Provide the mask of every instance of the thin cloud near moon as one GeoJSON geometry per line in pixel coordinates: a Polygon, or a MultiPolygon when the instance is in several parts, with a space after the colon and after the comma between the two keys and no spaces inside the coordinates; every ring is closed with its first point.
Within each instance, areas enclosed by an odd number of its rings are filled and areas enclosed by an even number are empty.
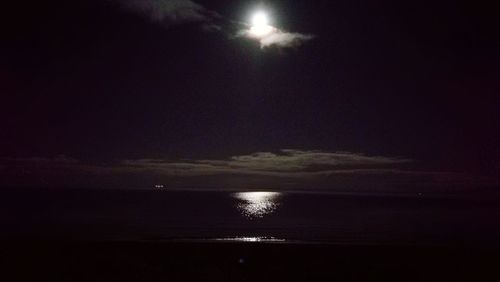
{"type": "Polygon", "coordinates": [[[305,34],[285,32],[269,24],[269,20],[267,14],[262,11],[257,11],[253,16],[251,22],[250,28],[242,31],[241,33],[247,37],[253,39],[257,40],[260,44],[261,48],[273,46],[280,47],[294,47],[298,46],[304,42],[310,40],[314,38],[314,36],[305,34]]]}
{"type": "Polygon", "coordinates": [[[192,22],[209,22],[218,15],[214,12],[213,12],[194,2],[189,0],[115,0],[117,1],[126,8],[144,14],[152,20],[167,25],[182,24],[192,22]]]}
{"type": "Polygon", "coordinates": [[[260,44],[261,48],[272,47],[272,46],[281,47],[297,47],[301,45],[305,42],[310,40],[314,38],[314,36],[305,34],[285,32],[274,27],[270,33],[263,36],[256,36],[249,31],[244,34],[250,38],[257,39],[260,44]]]}
{"type": "Polygon", "coordinates": [[[115,0],[129,10],[141,13],[155,22],[167,26],[189,23],[195,23],[200,25],[204,31],[221,32],[228,34],[232,33],[231,37],[244,37],[258,42],[261,48],[274,47],[282,48],[297,47],[314,38],[314,35],[294,32],[288,32],[268,24],[265,13],[261,11],[256,12],[250,23],[243,23],[229,19],[225,19],[218,13],[190,0],[115,0]],[[234,30],[236,30],[236,36],[234,36],[234,30]]]}

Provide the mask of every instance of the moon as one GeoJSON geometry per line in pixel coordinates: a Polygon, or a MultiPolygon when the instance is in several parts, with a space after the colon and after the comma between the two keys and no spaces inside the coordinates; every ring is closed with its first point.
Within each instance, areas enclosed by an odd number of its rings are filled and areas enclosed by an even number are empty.
{"type": "Polygon", "coordinates": [[[265,36],[269,34],[273,31],[273,27],[269,25],[269,19],[266,13],[262,11],[260,11],[255,13],[252,17],[251,21],[250,34],[256,37],[261,37],[265,36]]]}

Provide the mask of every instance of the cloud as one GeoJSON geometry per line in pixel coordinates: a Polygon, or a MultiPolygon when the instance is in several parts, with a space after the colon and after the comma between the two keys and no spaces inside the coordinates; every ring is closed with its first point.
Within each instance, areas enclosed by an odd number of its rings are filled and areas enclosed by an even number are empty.
{"type": "Polygon", "coordinates": [[[4,167],[11,166],[74,166],[79,164],[80,162],[76,159],[62,155],[57,156],[52,158],[42,158],[38,157],[24,158],[4,158],[0,159],[0,161],[6,166],[4,167]]]}
{"type": "Polygon", "coordinates": [[[169,25],[193,22],[204,23],[210,23],[214,18],[219,17],[217,13],[213,12],[194,2],[189,0],[118,0],[123,6],[129,9],[141,12],[146,15],[154,21],[169,25]]]}
{"type": "Polygon", "coordinates": [[[123,160],[108,164],[94,164],[86,163],[61,155],[54,158],[5,158],[0,160],[0,164],[12,168],[21,167],[26,170],[41,168],[45,170],[56,168],[62,171],[79,171],[93,173],[135,173],[152,172],[165,175],[184,176],[223,175],[244,175],[301,178],[340,173],[344,174],[360,172],[364,174],[369,173],[396,172],[392,169],[387,169],[388,166],[411,162],[409,159],[378,156],[369,156],[347,152],[328,152],[316,150],[304,150],[284,149],[275,153],[271,152],[258,152],[246,155],[238,155],[223,159],[178,160],[158,159],[137,159],[123,160]]]}
{"type": "Polygon", "coordinates": [[[246,37],[258,41],[260,44],[261,48],[271,47],[273,46],[281,48],[297,47],[308,41],[313,39],[314,35],[289,32],[284,31],[274,27],[270,27],[270,31],[263,35],[255,35],[250,29],[246,29],[239,32],[246,37]]]}
{"type": "Polygon", "coordinates": [[[412,162],[408,159],[374,156],[369,156],[347,152],[328,152],[313,150],[308,151],[288,149],[283,149],[276,153],[268,152],[257,152],[252,154],[246,155],[233,156],[227,159],[217,160],[195,160],[173,161],[157,159],[150,159],[128,160],[122,161],[120,165],[126,167],[141,170],[147,170],[171,174],[188,176],[203,175],[225,174],[254,175],[299,178],[333,174],[343,170],[349,169],[350,173],[355,173],[352,167],[363,168],[369,168],[412,162]]]}
{"type": "Polygon", "coordinates": [[[448,189],[448,187],[472,187],[494,183],[498,184],[499,178],[483,178],[469,174],[449,171],[416,169],[417,163],[408,158],[381,156],[373,156],[357,153],[337,151],[283,149],[275,152],[258,152],[217,159],[190,159],[178,160],[149,158],[117,160],[106,163],[100,163],[78,160],[62,155],[51,158],[0,158],[0,184],[4,186],[37,186],[42,185],[72,187],[95,187],[148,188],[153,184],[166,182],[174,188],[225,189],[301,189],[342,191],[352,189],[363,189],[371,191],[375,189],[398,191],[397,187],[408,190],[415,189],[420,190],[423,186],[435,189],[448,189]]]}
{"type": "Polygon", "coordinates": [[[264,48],[273,46],[281,48],[297,47],[314,38],[314,35],[291,32],[287,32],[268,25],[269,31],[265,34],[257,36],[251,32],[251,27],[246,23],[225,19],[221,15],[214,11],[210,10],[199,4],[190,0],[115,0],[122,4],[126,8],[133,11],[139,12],[154,21],[168,26],[187,23],[198,23],[204,31],[219,32],[235,37],[245,37],[259,42],[261,48],[264,48]]]}
{"type": "Polygon", "coordinates": [[[282,47],[297,47],[305,42],[310,40],[314,38],[314,36],[305,34],[295,33],[291,33],[280,31],[260,39],[260,43],[262,48],[273,46],[282,47]]]}

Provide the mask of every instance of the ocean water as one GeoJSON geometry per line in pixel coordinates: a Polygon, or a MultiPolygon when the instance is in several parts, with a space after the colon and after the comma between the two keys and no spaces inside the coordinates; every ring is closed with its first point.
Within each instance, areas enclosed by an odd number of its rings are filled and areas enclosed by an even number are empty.
{"type": "Polygon", "coordinates": [[[199,240],[265,242],[314,242],[343,244],[476,245],[498,245],[500,209],[497,199],[487,197],[481,198],[416,195],[346,195],[310,193],[248,192],[214,192],[83,190],[4,189],[0,193],[0,210],[1,236],[6,237],[37,239],[145,240],[199,240]]]}

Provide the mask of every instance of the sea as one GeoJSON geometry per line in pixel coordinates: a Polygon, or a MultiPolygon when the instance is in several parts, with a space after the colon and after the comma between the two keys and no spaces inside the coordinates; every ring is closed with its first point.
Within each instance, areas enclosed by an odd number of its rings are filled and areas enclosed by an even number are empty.
{"type": "Polygon", "coordinates": [[[144,240],[149,241],[207,241],[226,242],[230,241],[255,242],[364,245],[444,245],[499,246],[500,232],[500,202],[498,197],[477,197],[473,194],[455,195],[440,195],[408,194],[404,195],[258,191],[173,191],[165,189],[126,190],[5,188],[0,191],[0,236],[5,239],[107,240],[116,241],[144,240]]]}

